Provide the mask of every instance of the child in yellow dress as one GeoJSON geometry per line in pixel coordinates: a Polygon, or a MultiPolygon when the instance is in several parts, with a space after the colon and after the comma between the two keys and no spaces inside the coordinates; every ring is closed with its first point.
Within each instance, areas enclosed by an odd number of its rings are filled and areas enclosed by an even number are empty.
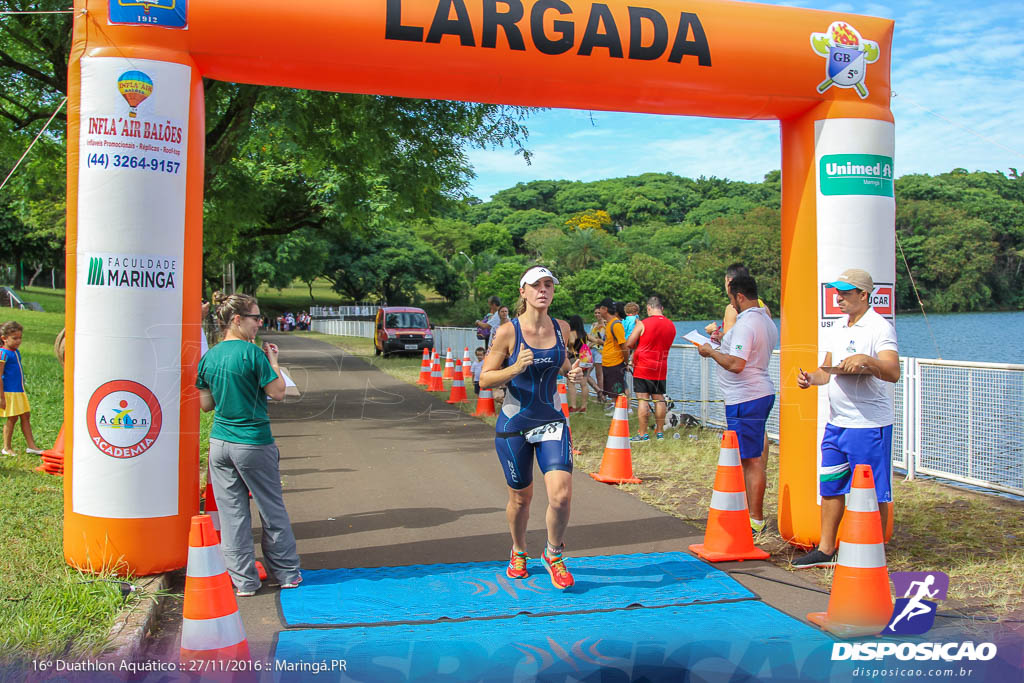
{"type": "Polygon", "coordinates": [[[18,349],[22,341],[23,327],[15,321],[9,321],[0,325],[0,377],[2,377],[2,391],[0,391],[0,418],[4,418],[2,456],[16,456],[12,446],[12,440],[15,424],[20,421],[21,429],[27,443],[26,452],[32,454],[41,454],[34,440],[30,423],[30,406],[24,388],[24,378],[20,353],[18,349]]]}

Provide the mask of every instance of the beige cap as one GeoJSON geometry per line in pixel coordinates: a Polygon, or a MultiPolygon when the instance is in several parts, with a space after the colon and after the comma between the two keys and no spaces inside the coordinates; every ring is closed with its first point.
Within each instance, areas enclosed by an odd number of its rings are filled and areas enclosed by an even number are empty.
{"type": "Polygon", "coordinates": [[[844,271],[837,280],[826,284],[837,289],[845,291],[856,289],[866,292],[870,294],[874,288],[873,280],[870,274],[866,270],[860,269],[852,268],[844,271]]]}

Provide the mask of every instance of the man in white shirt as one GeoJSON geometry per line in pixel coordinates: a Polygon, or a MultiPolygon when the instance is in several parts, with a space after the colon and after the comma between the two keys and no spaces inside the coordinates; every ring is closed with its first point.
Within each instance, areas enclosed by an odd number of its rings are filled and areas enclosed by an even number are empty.
{"type": "Polygon", "coordinates": [[[720,367],[718,374],[719,382],[724,398],[728,430],[736,432],[744,476],[748,513],[753,531],[761,531],[764,527],[763,501],[766,483],[766,472],[764,447],[767,421],[775,401],[775,388],[768,371],[772,351],[778,341],[778,331],[773,321],[759,303],[755,279],[748,275],[734,277],[729,284],[728,292],[730,303],[739,313],[735,323],[722,339],[720,350],[716,350],[709,344],[702,345],[698,350],[701,356],[712,358],[720,367]]]}
{"type": "MultiPolygon", "coordinates": [[[[853,470],[857,464],[868,464],[871,468],[879,504],[892,501],[891,484],[892,424],[894,416],[894,385],[900,378],[900,369],[896,336],[893,326],[872,309],[869,301],[874,285],[870,274],[860,269],[847,269],[836,281],[827,284],[838,291],[838,307],[848,318],[828,336],[822,367],[810,373],[800,371],[796,382],[801,389],[814,385],[828,385],[830,416],[821,444],[822,458],[819,476],[819,490],[821,497],[821,536],[818,547],[792,562],[795,568],[835,566],[837,533],[845,508],[845,494],[849,492],[853,470]],[[822,368],[834,368],[831,373],[822,368]]],[[[885,530],[889,506],[880,505],[881,525],[885,530]]]]}
{"type": "Polygon", "coordinates": [[[475,323],[478,334],[478,338],[484,341],[485,348],[489,346],[489,343],[493,336],[492,330],[497,328],[500,323],[499,321],[498,310],[501,306],[500,298],[495,295],[491,295],[488,300],[490,311],[483,319],[475,323]]]}

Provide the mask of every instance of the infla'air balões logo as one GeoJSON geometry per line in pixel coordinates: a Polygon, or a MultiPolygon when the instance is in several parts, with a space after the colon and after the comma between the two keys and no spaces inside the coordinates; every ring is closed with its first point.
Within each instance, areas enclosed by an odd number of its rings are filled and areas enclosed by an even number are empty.
{"type": "Polygon", "coordinates": [[[140,383],[128,380],[113,380],[105,383],[95,390],[89,401],[86,413],[87,426],[90,438],[99,450],[109,456],[120,459],[137,457],[150,449],[159,436],[162,424],[162,412],[161,407],[153,392],[140,383]]]}
{"type": "Polygon", "coordinates": [[[826,33],[812,33],[810,39],[813,50],[826,59],[826,79],[817,86],[817,92],[823,93],[833,86],[844,88],[854,88],[862,99],[867,98],[869,93],[864,81],[867,64],[874,63],[879,57],[881,51],[877,42],[863,39],[855,28],[844,22],[832,22],[826,33]]]}
{"type": "Polygon", "coordinates": [[[137,118],[137,107],[152,94],[154,87],[153,81],[148,74],[137,70],[130,70],[120,75],[117,82],[118,90],[129,106],[129,118],[137,118]]]}

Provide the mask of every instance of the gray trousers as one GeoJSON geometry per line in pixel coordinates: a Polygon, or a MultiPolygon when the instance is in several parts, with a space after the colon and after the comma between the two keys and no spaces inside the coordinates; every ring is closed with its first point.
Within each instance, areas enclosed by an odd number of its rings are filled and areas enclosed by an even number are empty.
{"type": "Polygon", "coordinates": [[[279,468],[279,452],[276,444],[255,445],[230,442],[211,438],[209,459],[211,480],[221,522],[221,546],[229,574],[237,590],[257,590],[261,585],[255,565],[249,494],[251,492],[260,515],[262,530],[261,546],[268,571],[282,583],[297,582],[300,576],[300,562],[290,521],[283,499],[279,468]]]}

